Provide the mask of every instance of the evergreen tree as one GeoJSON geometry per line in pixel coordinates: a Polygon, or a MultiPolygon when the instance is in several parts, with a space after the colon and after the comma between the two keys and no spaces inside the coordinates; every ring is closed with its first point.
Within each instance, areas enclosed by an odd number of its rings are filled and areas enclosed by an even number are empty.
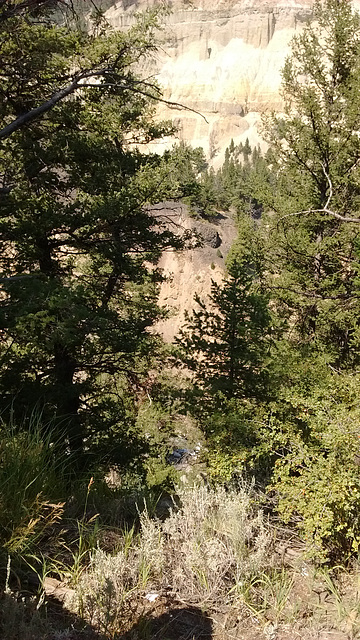
{"type": "Polygon", "coordinates": [[[294,38],[291,52],[283,71],[283,114],[269,116],[265,121],[265,131],[270,147],[268,155],[273,181],[267,184],[262,195],[270,210],[262,227],[268,240],[266,255],[269,291],[272,295],[271,308],[281,321],[287,320],[282,340],[277,343],[276,361],[271,364],[277,393],[268,420],[263,422],[262,446],[274,465],[272,489],[277,489],[279,510],[286,522],[292,520],[307,539],[335,554],[357,551],[359,530],[356,455],[359,435],[358,420],[355,414],[359,356],[359,292],[357,275],[359,270],[359,179],[360,141],[358,132],[360,111],[359,95],[360,17],[345,0],[328,0],[315,5],[313,22],[294,38]]]}
{"type": "Polygon", "coordinates": [[[64,9],[72,8],[72,0],[0,0],[0,23],[4,22],[16,16],[20,15],[25,16],[29,15],[34,16],[34,14],[42,13],[49,8],[54,9],[57,5],[64,9]]]}
{"type": "Polygon", "coordinates": [[[251,157],[252,150],[248,138],[246,138],[245,144],[242,149],[242,153],[244,158],[244,162],[247,163],[249,160],[250,155],[251,157]]]}
{"type": "Polygon", "coordinates": [[[199,175],[208,168],[203,149],[199,147],[194,149],[186,143],[181,142],[177,145],[173,145],[172,149],[165,151],[164,158],[169,163],[168,168],[172,173],[171,179],[177,184],[179,197],[184,197],[188,196],[196,198],[200,190],[199,175]]]}
{"type": "Polygon", "coordinates": [[[0,150],[0,197],[1,287],[0,321],[1,333],[1,410],[27,414],[34,405],[42,409],[45,418],[55,416],[65,434],[64,445],[77,454],[100,443],[103,433],[110,439],[121,459],[131,444],[131,425],[126,398],[135,387],[157,340],[146,331],[161,314],[156,304],[156,286],[160,276],[154,266],[165,247],[182,245],[151,212],[147,206],[168,195],[164,161],[156,156],[142,154],[133,145],[156,138],[171,129],[166,125],[155,125],[152,119],[153,99],[159,97],[158,89],[141,81],[133,71],[139,60],[154,49],[154,32],[159,24],[155,15],[147,12],[129,32],[92,35],[59,27],[46,21],[32,22],[17,14],[4,22],[0,32],[1,85],[0,92],[0,130],[15,122],[16,126],[4,139],[0,150]],[[24,114],[32,114],[59,93],[60,87],[75,84],[76,88],[36,116],[17,124],[24,114]]]}
{"type": "Polygon", "coordinates": [[[270,145],[270,159],[273,173],[276,177],[274,188],[269,190],[266,197],[270,208],[277,213],[269,218],[271,246],[269,250],[269,268],[275,275],[272,285],[273,291],[278,293],[279,313],[288,315],[299,339],[306,343],[311,340],[336,367],[353,363],[358,359],[357,351],[352,348],[352,341],[358,330],[359,309],[356,276],[358,269],[358,213],[360,202],[359,177],[360,143],[358,128],[360,112],[359,89],[360,37],[360,19],[346,0],[328,0],[323,4],[315,4],[315,21],[293,39],[292,52],[286,62],[283,72],[284,113],[280,116],[272,115],[265,122],[265,132],[270,145]]]}
{"type": "Polygon", "coordinates": [[[263,203],[267,201],[266,192],[266,187],[271,181],[271,171],[267,159],[263,157],[259,147],[252,150],[247,139],[245,147],[241,142],[237,147],[233,141],[225,152],[224,164],[214,177],[217,195],[217,206],[226,210],[233,208],[240,217],[244,212],[258,219],[262,215],[263,203]]]}
{"type": "Polygon", "coordinates": [[[187,316],[186,322],[177,339],[185,365],[195,373],[195,381],[214,398],[219,394],[227,399],[236,398],[256,397],[263,394],[266,387],[267,375],[266,367],[269,347],[270,327],[270,316],[267,296],[263,294],[261,283],[261,260],[242,244],[240,237],[228,260],[226,280],[220,285],[213,281],[209,301],[194,297],[199,308],[187,316]]]}

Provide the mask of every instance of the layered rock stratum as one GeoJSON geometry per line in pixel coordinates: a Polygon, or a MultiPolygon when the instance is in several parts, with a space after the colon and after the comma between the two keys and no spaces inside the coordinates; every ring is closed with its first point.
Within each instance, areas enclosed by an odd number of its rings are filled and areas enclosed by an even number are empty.
{"type": "MultiPolygon", "coordinates": [[[[195,146],[201,146],[214,165],[221,163],[225,149],[232,137],[236,144],[248,138],[252,146],[262,140],[258,128],[261,114],[271,109],[280,110],[282,102],[279,93],[281,72],[292,36],[312,17],[312,0],[240,0],[202,0],[198,2],[187,0],[174,0],[171,4],[171,14],[164,19],[164,31],[158,35],[162,42],[151,69],[162,87],[167,100],[180,103],[202,115],[189,111],[176,111],[161,104],[159,111],[162,117],[174,119],[179,128],[179,137],[195,146]]],[[[107,20],[116,29],[125,29],[133,22],[133,13],[161,3],[150,0],[120,0],[114,3],[108,0],[103,6],[107,20]]],[[[165,140],[156,150],[169,143],[165,140]]]]}

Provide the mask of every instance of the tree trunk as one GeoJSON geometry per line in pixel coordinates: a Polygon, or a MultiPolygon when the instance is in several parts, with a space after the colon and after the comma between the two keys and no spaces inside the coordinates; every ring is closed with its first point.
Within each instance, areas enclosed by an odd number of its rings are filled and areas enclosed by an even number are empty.
{"type": "Polygon", "coordinates": [[[74,376],[76,369],[76,364],[66,346],[59,343],[54,345],[54,360],[55,364],[54,371],[57,401],[57,408],[56,412],[60,427],[64,426],[70,450],[71,453],[80,458],[83,452],[83,429],[78,414],[80,403],[80,397],[79,390],[74,382],[74,376]]]}

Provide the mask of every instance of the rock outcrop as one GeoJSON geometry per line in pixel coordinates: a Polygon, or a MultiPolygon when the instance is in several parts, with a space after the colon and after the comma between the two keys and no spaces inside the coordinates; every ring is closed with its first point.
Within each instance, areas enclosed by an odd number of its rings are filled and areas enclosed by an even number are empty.
{"type": "Polygon", "coordinates": [[[190,312],[194,307],[194,296],[196,292],[201,298],[206,299],[210,294],[212,280],[219,283],[223,280],[225,267],[225,259],[236,235],[235,223],[231,217],[226,215],[220,215],[212,222],[206,222],[190,215],[188,206],[174,202],[168,202],[159,204],[158,211],[154,207],[154,213],[164,220],[173,230],[182,232],[188,230],[194,231],[201,241],[201,246],[183,251],[170,251],[164,252],[158,265],[166,279],[160,289],[159,303],[169,312],[169,317],[159,322],[156,327],[167,342],[171,342],[184,322],[184,316],[186,311],[190,312]]]}

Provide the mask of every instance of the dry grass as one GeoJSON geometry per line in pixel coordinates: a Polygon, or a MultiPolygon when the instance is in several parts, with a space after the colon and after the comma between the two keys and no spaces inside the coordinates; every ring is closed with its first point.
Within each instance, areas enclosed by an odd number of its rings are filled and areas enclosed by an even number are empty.
{"type": "Polygon", "coordinates": [[[237,491],[226,491],[223,487],[213,491],[205,487],[195,489],[183,490],[180,495],[182,505],[180,511],[173,511],[161,528],[166,537],[165,553],[167,578],[175,591],[184,600],[202,604],[214,604],[220,599],[229,598],[240,582],[268,566],[272,536],[261,511],[253,509],[250,489],[241,489],[237,491]]]}
{"type": "Polygon", "coordinates": [[[275,534],[257,506],[251,487],[231,491],[198,487],[179,490],[180,506],[174,507],[166,521],[154,520],[146,510],[141,513],[139,531],[129,530],[118,536],[116,552],[112,554],[98,548],[91,554],[90,567],[77,574],[68,603],[74,617],[63,621],[62,630],[53,631],[39,615],[35,599],[32,609],[8,595],[3,601],[2,629],[7,628],[6,640],[72,640],[79,638],[74,628],[81,628],[84,621],[88,626],[87,637],[109,640],[181,640],[198,639],[226,640],[230,638],[282,640],[348,640],[360,637],[360,570],[355,567],[351,570],[318,568],[298,558],[292,567],[281,565],[279,555],[273,553],[277,545],[275,534]]]}
{"type": "Polygon", "coordinates": [[[249,640],[267,637],[278,640],[298,638],[305,640],[342,640],[359,637],[360,630],[359,621],[360,610],[356,572],[347,573],[343,570],[331,578],[329,571],[299,562],[295,567],[280,566],[274,559],[275,533],[256,504],[251,487],[243,487],[236,491],[202,487],[180,489],[179,494],[180,506],[173,509],[165,521],[154,520],[145,510],[140,516],[140,533],[126,532],[115,555],[110,555],[98,549],[92,554],[90,567],[80,578],[71,607],[108,638],[135,638],[141,640],[149,638],[149,629],[157,628],[156,638],[172,638],[165,613],[181,607],[186,618],[189,611],[209,612],[209,637],[216,639],[239,637],[249,640]],[[146,597],[152,594],[157,599],[150,604],[146,597]],[[163,620],[165,629],[160,629],[163,620]]]}
{"type": "Polygon", "coordinates": [[[89,569],[84,573],[76,587],[75,598],[72,603],[77,612],[103,633],[111,637],[127,627],[134,615],[134,603],[139,602],[149,590],[158,593],[171,592],[173,597],[188,604],[196,604],[202,607],[216,607],[220,603],[230,602],[236,599],[239,583],[250,578],[269,566],[272,538],[268,525],[261,511],[254,509],[249,490],[227,491],[222,488],[212,490],[205,487],[182,489],[179,494],[181,506],[173,509],[168,519],[163,522],[151,519],[146,510],[140,515],[141,529],[139,534],[128,533],[116,554],[111,556],[98,549],[93,553],[89,569]]]}

